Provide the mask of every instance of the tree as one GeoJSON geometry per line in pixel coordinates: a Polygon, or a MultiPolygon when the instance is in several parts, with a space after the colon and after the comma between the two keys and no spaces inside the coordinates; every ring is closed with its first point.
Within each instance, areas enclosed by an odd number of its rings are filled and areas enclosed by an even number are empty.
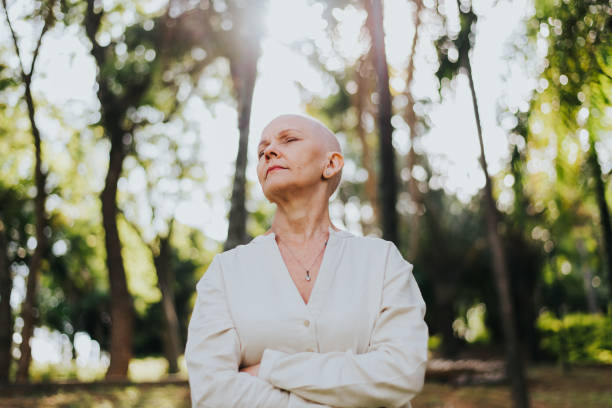
{"type": "Polygon", "coordinates": [[[157,276],[157,282],[161,295],[161,309],[164,326],[162,333],[162,341],[166,358],[169,364],[168,369],[170,374],[179,373],[178,359],[183,351],[179,318],[177,312],[175,295],[176,275],[174,259],[176,251],[172,244],[172,236],[176,219],[176,208],[179,203],[186,200],[196,182],[202,182],[202,177],[195,176],[199,173],[199,143],[195,137],[196,142],[189,144],[184,135],[191,134],[195,136],[196,130],[183,126],[183,120],[178,115],[181,111],[174,111],[174,115],[167,117],[161,127],[144,128],[137,133],[138,144],[144,148],[134,159],[141,166],[131,171],[139,170],[147,180],[143,191],[130,191],[130,198],[124,207],[123,215],[150,251],[157,276]],[[151,217],[144,222],[135,219],[142,220],[141,209],[143,200],[149,206],[151,217]],[[175,191],[166,191],[163,186],[178,186],[175,191]],[[168,203],[175,203],[170,209],[168,203]],[[190,154],[185,157],[186,150],[190,154]],[[146,151],[155,153],[145,154],[146,151]]]}
{"type": "Polygon", "coordinates": [[[0,334],[0,385],[8,384],[9,380],[10,367],[12,358],[11,351],[13,328],[13,322],[10,301],[10,296],[12,289],[12,281],[9,268],[8,249],[8,241],[6,235],[6,225],[3,221],[0,214],[0,327],[4,328],[0,334]]]}
{"type": "Polygon", "coordinates": [[[43,38],[46,33],[55,21],[54,11],[55,1],[53,0],[44,3],[40,11],[40,18],[44,21],[42,29],[38,37],[28,72],[26,72],[18,39],[10,19],[6,0],[2,0],[4,10],[7,22],[13,41],[15,51],[19,60],[20,76],[25,89],[24,94],[32,133],[35,152],[35,160],[34,177],[36,189],[35,203],[36,225],[36,249],[28,266],[29,272],[28,276],[25,302],[22,306],[22,313],[24,324],[21,335],[22,341],[20,348],[20,358],[16,378],[16,382],[27,382],[29,377],[29,370],[31,359],[31,351],[30,340],[32,336],[37,315],[36,302],[38,278],[43,262],[43,257],[48,245],[46,230],[48,223],[48,218],[45,208],[47,198],[46,185],[46,174],[43,170],[41,139],[39,128],[36,122],[36,108],[32,93],[32,79],[43,38]]]}
{"type": "MultiPolygon", "coordinates": [[[[575,143],[576,138],[582,138],[586,157],[572,161],[585,163],[589,171],[585,173],[590,192],[596,202],[601,234],[601,248],[608,275],[608,303],[612,306],[612,224],[606,192],[607,175],[602,172],[599,155],[600,143],[612,127],[605,111],[611,105],[612,78],[612,63],[609,56],[612,51],[611,29],[612,25],[612,7],[607,1],[593,0],[578,2],[555,2],[547,0],[535,1],[535,13],[529,24],[531,38],[538,38],[547,45],[544,69],[538,74],[545,85],[535,96],[534,106],[549,106],[545,113],[538,116],[547,116],[558,142],[558,154],[563,159],[565,155],[560,147],[565,143],[575,143]]],[[[564,169],[557,166],[559,174],[564,169]]]]}
{"type": "Polygon", "coordinates": [[[490,247],[492,258],[492,265],[499,298],[500,313],[505,341],[506,353],[507,372],[512,386],[512,395],[515,407],[529,407],[529,401],[524,372],[516,328],[516,316],[512,299],[510,279],[506,254],[499,232],[500,215],[493,194],[492,181],[488,169],[484,148],[480,118],[469,53],[473,46],[473,31],[477,18],[470,4],[457,2],[460,13],[461,30],[456,37],[444,36],[437,41],[440,62],[440,66],[437,73],[438,78],[453,78],[463,70],[469,82],[480,149],[480,162],[485,178],[485,184],[483,195],[487,227],[487,237],[490,247]],[[451,56],[448,49],[454,49],[458,55],[457,59],[451,56]]]}
{"type": "Polygon", "coordinates": [[[183,99],[177,96],[183,76],[196,79],[215,54],[215,48],[208,33],[209,27],[201,24],[206,11],[199,8],[183,9],[179,3],[171,1],[163,15],[154,17],[152,27],[147,23],[148,19],[127,27],[120,39],[102,45],[98,40],[99,31],[109,29],[103,26],[105,13],[96,1],[87,0],[84,24],[85,32],[92,46],[91,53],[98,67],[97,84],[97,93],[101,106],[101,116],[100,123],[110,144],[109,165],[104,187],[100,195],[107,256],[106,260],[111,291],[111,317],[112,325],[110,351],[111,361],[107,374],[107,379],[124,378],[127,374],[128,365],[132,354],[133,322],[133,308],[131,296],[128,290],[117,223],[118,208],[117,201],[117,187],[125,158],[133,153],[135,148],[134,131],[150,122],[146,116],[137,110],[142,107],[150,107],[161,113],[163,117],[169,115],[178,108],[183,99]],[[204,52],[195,53],[194,58],[191,51],[197,48],[204,52]]]}
{"type": "Polygon", "coordinates": [[[246,231],[247,212],[245,207],[246,193],[246,173],[248,141],[252,100],[257,74],[257,64],[260,53],[260,42],[262,34],[262,3],[230,1],[228,9],[223,18],[229,18],[233,27],[223,35],[225,54],[229,61],[234,94],[237,102],[239,138],[239,144],[235,167],[235,174],[233,184],[229,217],[228,235],[224,246],[226,250],[247,242],[248,238],[246,231]]]}
{"type": "Polygon", "coordinates": [[[379,191],[381,220],[384,239],[392,241],[399,246],[398,221],[396,208],[397,198],[397,179],[395,167],[395,153],[392,142],[392,136],[393,128],[391,122],[391,96],[389,86],[389,75],[385,51],[384,38],[382,4],[381,0],[367,0],[366,7],[368,11],[367,25],[372,42],[372,54],[377,80],[378,107],[377,116],[379,135],[380,162],[379,185],[379,191]]]}
{"type": "Polygon", "coordinates": [[[411,45],[411,50],[407,70],[407,79],[404,94],[407,98],[407,103],[404,112],[404,118],[409,127],[411,144],[407,159],[407,167],[410,173],[410,178],[408,181],[408,190],[410,193],[411,199],[416,209],[412,215],[410,247],[410,254],[409,259],[414,259],[418,252],[419,230],[422,202],[416,179],[413,175],[413,171],[417,160],[417,155],[415,149],[415,145],[418,133],[418,118],[415,111],[415,99],[411,89],[414,79],[416,51],[419,35],[419,30],[421,26],[421,12],[423,8],[422,0],[414,0],[415,9],[414,14],[414,34],[411,45]]]}
{"type": "Polygon", "coordinates": [[[13,316],[10,303],[10,297],[13,286],[13,282],[11,274],[11,266],[26,256],[25,251],[18,254],[14,250],[9,252],[9,243],[18,244],[14,246],[23,248],[25,244],[25,234],[22,233],[30,215],[21,211],[28,200],[15,188],[9,188],[0,183],[0,302],[0,325],[3,329],[0,333],[0,386],[8,384],[12,359],[11,351],[13,332],[13,316]]]}

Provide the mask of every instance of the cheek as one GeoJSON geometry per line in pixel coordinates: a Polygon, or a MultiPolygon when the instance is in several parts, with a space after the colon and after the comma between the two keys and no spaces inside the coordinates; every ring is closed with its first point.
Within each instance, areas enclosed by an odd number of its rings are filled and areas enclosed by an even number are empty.
{"type": "Polygon", "coordinates": [[[263,165],[261,164],[261,160],[260,160],[257,165],[256,170],[258,178],[260,181],[260,182],[262,181],[264,176],[263,169],[263,165]]]}

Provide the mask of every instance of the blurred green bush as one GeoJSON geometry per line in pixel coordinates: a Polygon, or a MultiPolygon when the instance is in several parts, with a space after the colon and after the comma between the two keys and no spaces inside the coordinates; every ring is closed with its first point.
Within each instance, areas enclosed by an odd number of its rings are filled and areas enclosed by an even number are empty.
{"type": "Polygon", "coordinates": [[[550,356],[563,362],[572,363],[601,363],[612,364],[612,318],[599,314],[587,314],[575,313],[566,315],[559,319],[549,312],[545,312],[540,315],[536,324],[541,335],[541,349],[550,356]]]}

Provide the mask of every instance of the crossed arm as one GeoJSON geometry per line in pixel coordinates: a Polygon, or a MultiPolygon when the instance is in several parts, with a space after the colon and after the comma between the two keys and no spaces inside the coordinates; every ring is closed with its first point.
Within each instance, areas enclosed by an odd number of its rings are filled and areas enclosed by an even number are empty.
{"type": "Polygon", "coordinates": [[[307,401],[297,395],[275,387],[262,379],[245,372],[240,372],[240,345],[237,333],[227,306],[220,267],[216,257],[197,286],[197,299],[190,322],[185,355],[189,376],[192,404],[193,408],[285,408],[303,408],[326,407],[319,404],[307,401]]]}
{"type": "Polygon", "coordinates": [[[410,399],[422,388],[427,357],[427,328],[423,320],[425,306],[412,273],[412,265],[405,261],[395,246],[389,243],[382,299],[368,351],[362,354],[347,352],[330,352],[326,353],[302,352],[291,354],[269,349],[265,350],[259,365],[240,370],[240,348],[237,334],[227,308],[220,269],[214,262],[198,285],[198,298],[190,324],[186,355],[194,407],[408,407],[410,399]]]}

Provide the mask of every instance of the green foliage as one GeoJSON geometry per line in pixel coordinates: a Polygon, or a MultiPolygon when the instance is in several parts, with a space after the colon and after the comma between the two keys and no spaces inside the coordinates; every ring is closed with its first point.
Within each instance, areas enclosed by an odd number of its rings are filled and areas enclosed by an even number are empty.
{"type": "Polygon", "coordinates": [[[449,81],[455,78],[458,73],[460,68],[464,67],[470,51],[472,49],[474,41],[474,30],[477,20],[477,16],[474,12],[471,5],[471,1],[461,2],[459,13],[460,29],[458,33],[449,32],[443,35],[435,41],[436,50],[438,54],[439,66],[436,72],[436,76],[440,82],[440,91],[442,90],[443,80],[449,81]]]}
{"type": "Polygon", "coordinates": [[[598,314],[583,314],[579,313],[569,314],[560,319],[548,312],[539,315],[537,326],[542,335],[542,349],[551,356],[564,362],[575,363],[605,363],[612,364],[612,318],[598,314]]]}
{"type": "Polygon", "coordinates": [[[13,78],[5,73],[5,71],[7,68],[5,65],[0,63],[0,92],[8,88],[16,85],[17,81],[13,78]]]}

